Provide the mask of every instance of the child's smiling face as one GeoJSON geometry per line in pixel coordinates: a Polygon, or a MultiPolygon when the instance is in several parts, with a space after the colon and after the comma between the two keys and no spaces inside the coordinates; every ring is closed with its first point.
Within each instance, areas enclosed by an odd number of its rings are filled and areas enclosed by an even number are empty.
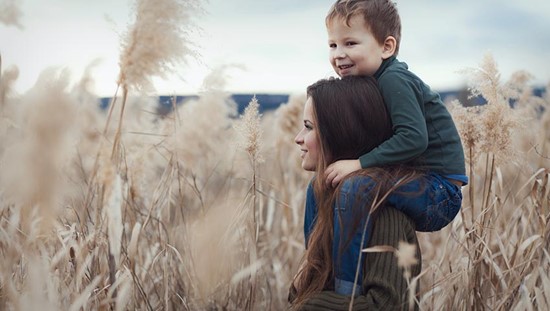
{"type": "Polygon", "coordinates": [[[343,18],[335,19],[327,23],[328,42],[330,50],[329,57],[330,63],[337,74],[341,77],[352,75],[365,75],[372,76],[379,68],[383,60],[391,56],[384,47],[384,44],[377,42],[365,23],[362,16],[356,15],[351,18],[348,26],[343,18]]]}

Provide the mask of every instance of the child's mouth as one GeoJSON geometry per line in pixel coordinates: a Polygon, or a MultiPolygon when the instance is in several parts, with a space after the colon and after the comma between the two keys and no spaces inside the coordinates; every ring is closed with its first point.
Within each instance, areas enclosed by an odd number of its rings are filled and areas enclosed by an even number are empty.
{"type": "Polygon", "coordinates": [[[341,70],[343,70],[353,67],[353,65],[341,65],[337,67],[341,70]]]}

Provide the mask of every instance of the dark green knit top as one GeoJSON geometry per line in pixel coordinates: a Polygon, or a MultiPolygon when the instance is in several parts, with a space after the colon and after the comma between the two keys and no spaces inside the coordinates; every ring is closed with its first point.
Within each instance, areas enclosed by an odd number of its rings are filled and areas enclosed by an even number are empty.
{"type": "MultiPolygon", "coordinates": [[[[353,310],[408,310],[408,285],[404,275],[404,270],[398,266],[395,254],[391,252],[380,252],[378,253],[367,253],[364,259],[365,274],[362,284],[364,294],[354,297],[353,310]]],[[[416,245],[418,263],[410,268],[412,279],[421,272],[421,256],[414,225],[411,220],[402,213],[392,207],[382,207],[374,220],[373,230],[369,246],[382,245],[388,245],[397,248],[400,241],[416,245]]],[[[349,310],[350,297],[336,294],[332,291],[323,291],[316,294],[303,305],[301,310],[349,310]]],[[[413,309],[418,309],[416,303],[413,309]]]]}
{"type": "Polygon", "coordinates": [[[409,70],[406,63],[398,61],[394,55],[391,58],[384,60],[374,76],[378,81],[379,87],[392,121],[394,135],[375,149],[360,157],[360,161],[362,168],[381,166],[389,164],[400,164],[405,163],[444,175],[465,175],[465,167],[463,149],[459,135],[451,116],[442,101],[438,93],[434,92],[422,80],[409,70]]]}

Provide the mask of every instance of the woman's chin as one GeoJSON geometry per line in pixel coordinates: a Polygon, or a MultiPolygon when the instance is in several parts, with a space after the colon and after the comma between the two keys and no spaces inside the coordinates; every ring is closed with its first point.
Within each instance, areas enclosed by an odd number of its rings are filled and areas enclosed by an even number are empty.
{"type": "Polygon", "coordinates": [[[315,171],[315,166],[308,163],[302,162],[302,168],[307,171],[315,171]]]}

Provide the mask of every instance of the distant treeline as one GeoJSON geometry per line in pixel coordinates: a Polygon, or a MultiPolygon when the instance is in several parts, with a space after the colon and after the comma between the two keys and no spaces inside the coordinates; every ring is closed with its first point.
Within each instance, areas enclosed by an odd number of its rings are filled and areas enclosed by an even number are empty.
{"type": "MultiPolygon", "coordinates": [[[[263,113],[267,111],[274,110],[282,104],[287,103],[289,98],[289,94],[233,94],[231,97],[233,101],[237,104],[238,113],[241,114],[255,95],[260,106],[258,112],[263,113]]],[[[487,102],[481,97],[471,97],[469,92],[466,88],[458,90],[450,91],[439,91],[441,97],[444,102],[448,102],[454,99],[458,99],[463,105],[468,106],[482,105],[487,102]]],[[[159,101],[158,114],[163,115],[168,113],[172,110],[173,104],[173,96],[159,96],[159,101]]],[[[180,95],[176,97],[176,105],[180,105],[187,100],[199,97],[195,95],[180,95]]],[[[102,109],[107,108],[112,98],[100,98],[100,105],[102,109]]],[[[536,96],[542,96],[545,90],[543,87],[533,89],[533,94],[536,96]]]]}

